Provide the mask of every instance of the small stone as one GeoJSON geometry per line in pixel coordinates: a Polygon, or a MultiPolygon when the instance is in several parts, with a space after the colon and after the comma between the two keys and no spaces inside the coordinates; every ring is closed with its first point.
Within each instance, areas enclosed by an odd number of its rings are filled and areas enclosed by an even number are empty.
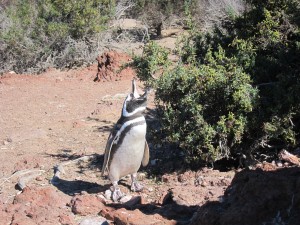
{"type": "Polygon", "coordinates": [[[74,219],[72,215],[68,215],[65,214],[61,215],[59,217],[59,223],[63,225],[75,224],[73,223],[75,222],[74,219]]]}
{"type": "Polygon", "coordinates": [[[112,195],[112,191],[109,189],[105,191],[104,195],[107,200],[111,200],[112,195]]]}
{"type": "Polygon", "coordinates": [[[100,216],[96,216],[98,217],[91,217],[85,218],[80,221],[79,225],[109,225],[109,224],[106,219],[100,216]]]}
{"type": "Polygon", "coordinates": [[[201,184],[202,187],[206,187],[208,185],[206,181],[203,180],[201,184]]]}
{"type": "Polygon", "coordinates": [[[40,176],[37,176],[36,179],[38,181],[42,181],[44,179],[40,176]]]}
{"type": "Polygon", "coordinates": [[[120,200],[119,199],[120,203],[125,203],[129,201],[130,199],[131,201],[132,196],[128,195],[123,196],[120,200]]]}
{"type": "Polygon", "coordinates": [[[155,190],[151,187],[145,187],[145,190],[146,188],[149,192],[153,192],[155,190]]]}
{"type": "Polygon", "coordinates": [[[114,220],[114,212],[115,210],[113,208],[109,207],[105,207],[102,211],[101,209],[100,215],[104,217],[109,220],[114,220]]]}
{"type": "MultiPolygon", "coordinates": [[[[136,205],[141,204],[142,200],[142,197],[140,196],[136,196],[132,197],[127,201],[122,204],[127,208],[133,209],[136,205]]],[[[124,197],[120,200],[121,201],[124,197]]]]}
{"type": "Polygon", "coordinates": [[[169,181],[169,177],[167,175],[163,175],[162,178],[162,182],[168,183],[169,181]]]}
{"type": "Polygon", "coordinates": [[[185,174],[180,174],[178,177],[178,181],[182,183],[182,182],[186,182],[187,180],[187,176],[186,178],[185,174]]]}
{"type": "Polygon", "coordinates": [[[199,186],[203,181],[204,177],[203,179],[203,176],[199,176],[195,179],[194,184],[195,186],[199,186]]]}

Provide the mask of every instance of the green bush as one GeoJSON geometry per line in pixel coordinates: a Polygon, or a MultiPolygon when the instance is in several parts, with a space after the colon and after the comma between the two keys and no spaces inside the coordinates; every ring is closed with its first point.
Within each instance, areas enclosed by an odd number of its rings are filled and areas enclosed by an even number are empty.
{"type": "Polygon", "coordinates": [[[242,68],[238,66],[236,58],[227,58],[223,49],[220,47],[217,53],[208,52],[205,59],[207,63],[202,65],[194,64],[178,65],[173,69],[163,74],[157,82],[157,87],[156,96],[160,108],[163,113],[162,123],[163,131],[171,141],[177,143],[186,153],[186,159],[190,162],[196,162],[200,160],[211,162],[224,157],[228,157],[238,150],[244,137],[247,132],[247,124],[249,116],[255,106],[257,99],[257,90],[250,84],[252,83],[249,75],[243,72],[242,68]]]}
{"type": "Polygon", "coordinates": [[[0,40],[1,44],[0,51],[1,73],[11,70],[21,73],[27,72],[32,73],[37,73],[49,67],[63,68],[81,65],[95,59],[97,48],[97,36],[99,32],[105,28],[114,6],[114,2],[107,0],[70,1],[50,0],[43,1],[31,0],[12,0],[7,6],[0,8],[1,13],[0,20],[0,40]]]}
{"type": "Polygon", "coordinates": [[[132,66],[136,68],[139,79],[140,79],[146,83],[146,86],[153,86],[155,85],[155,81],[154,79],[155,75],[159,75],[159,73],[163,70],[167,69],[170,64],[170,60],[169,62],[168,57],[169,52],[168,50],[159,46],[156,42],[152,41],[149,41],[144,47],[142,56],[135,56],[133,60],[132,66]]]}
{"type": "Polygon", "coordinates": [[[215,28],[211,33],[201,33],[194,28],[189,31],[189,35],[182,38],[176,51],[180,59],[179,63],[165,68],[160,78],[152,84],[156,89],[156,99],[161,110],[162,127],[169,141],[176,143],[185,151],[188,161],[198,161],[211,162],[224,157],[234,157],[243,154],[249,159],[255,157],[263,150],[265,154],[274,155],[283,148],[292,150],[300,144],[300,99],[299,95],[300,87],[300,3],[296,0],[261,0],[247,0],[249,9],[243,14],[225,22],[221,28],[215,28]]]}

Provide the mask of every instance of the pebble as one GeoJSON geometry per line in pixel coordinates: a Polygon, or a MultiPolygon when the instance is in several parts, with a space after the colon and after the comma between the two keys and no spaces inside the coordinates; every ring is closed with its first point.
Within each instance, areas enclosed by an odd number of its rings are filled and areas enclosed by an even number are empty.
{"type": "Polygon", "coordinates": [[[203,180],[201,184],[202,187],[206,187],[208,185],[206,181],[203,180]]]}
{"type": "Polygon", "coordinates": [[[106,199],[111,200],[112,195],[112,191],[109,189],[105,191],[104,195],[106,199]]]}
{"type": "Polygon", "coordinates": [[[105,218],[103,217],[98,216],[96,217],[90,217],[82,219],[80,223],[78,224],[81,225],[109,225],[109,224],[105,218]]]}
{"type": "Polygon", "coordinates": [[[126,195],[122,197],[119,201],[121,203],[125,203],[132,199],[132,196],[128,195],[126,195]]]}
{"type": "Polygon", "coordinates": [[[44,179],[40,176],[37,176],[36,179],[38,181],[42,181],[44,179]]]}

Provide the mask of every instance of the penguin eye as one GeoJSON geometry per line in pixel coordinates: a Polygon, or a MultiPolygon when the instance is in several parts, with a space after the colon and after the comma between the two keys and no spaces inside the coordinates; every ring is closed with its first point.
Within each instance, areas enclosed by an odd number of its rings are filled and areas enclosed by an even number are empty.
{"type": "Polygon", "coordinates": [[[134,94],[132,92],[130,95],[131,98],[134,98],[134,94]]]}

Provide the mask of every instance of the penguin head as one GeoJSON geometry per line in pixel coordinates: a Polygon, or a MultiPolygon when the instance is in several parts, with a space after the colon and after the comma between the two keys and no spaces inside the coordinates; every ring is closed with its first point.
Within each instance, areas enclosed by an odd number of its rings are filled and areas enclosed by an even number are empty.
{"type": "Polygon", "coordinates": [[[144,94],[140,96],[137,90],[136,83],[134,79],[132,82],[132,91],[126,98],[124,102],[122,111],[122,115],[126,117],[129,117],[138,113],[142,113],[146,108],[147,102],[147,97],[149,90],[147,89],[144,93],[144,94]]]}

